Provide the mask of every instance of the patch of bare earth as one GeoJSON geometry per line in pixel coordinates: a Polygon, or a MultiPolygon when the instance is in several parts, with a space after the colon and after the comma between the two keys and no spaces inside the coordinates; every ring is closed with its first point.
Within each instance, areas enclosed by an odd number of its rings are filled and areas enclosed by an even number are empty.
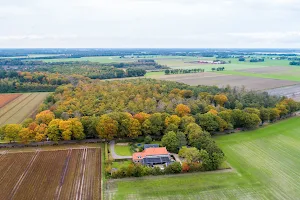
{"type": "Polygon", "coordinates": [[[0,168],[1,172],[0,177],[0,193],[1,199],[16,199],[20,200],[43,199],[71,199],[78,200],[101,199],[101,152],[100,148],[85,148],[81,149],[75,149],[51,151],[40,151],[24,153],[8,153],[0,155],[0,168]]]}

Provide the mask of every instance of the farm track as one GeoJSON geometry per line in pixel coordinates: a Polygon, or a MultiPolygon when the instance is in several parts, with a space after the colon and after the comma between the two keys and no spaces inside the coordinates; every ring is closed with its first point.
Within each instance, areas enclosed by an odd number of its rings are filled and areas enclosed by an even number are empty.
{"type": "Polygon", "coordinates": [[[33,93],[29,94],[24,94],[15,100],[0,109],[0,125],[3,125],[13,123],[20,123],[27,117],[34,112],[38,105],[45,99],[48,94],[49,93],[33,93]]]}
{"type": "Polygon", "coordinates": [[[42,151],[23,153],[6,153],[0,154],[0,193],[1,199],[9,200],[13,199],[20,200],[43,199],[47,200],[54,199],[75,199],[82,200],[101,199],[100,191],[101,179],[101,173],[100,169],[101,159],[101,153],[100,148],[83,148],[81,149],[76,149],[49,151],[42,151]]]}

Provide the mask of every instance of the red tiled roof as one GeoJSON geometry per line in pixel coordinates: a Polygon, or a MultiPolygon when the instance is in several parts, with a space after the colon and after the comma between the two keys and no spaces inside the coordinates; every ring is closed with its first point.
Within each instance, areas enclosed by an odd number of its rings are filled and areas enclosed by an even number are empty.
{"type": "Polygon", "coordinates": [[[148,148],[146,149],[142,152],[138,152],[133,154],[133,160],[134,160],[142,159],[147,156],[158,155],[164,155],[169,154],[169,153],[166,148],[167,147],[162,147],[158,148],[148,148]]]}

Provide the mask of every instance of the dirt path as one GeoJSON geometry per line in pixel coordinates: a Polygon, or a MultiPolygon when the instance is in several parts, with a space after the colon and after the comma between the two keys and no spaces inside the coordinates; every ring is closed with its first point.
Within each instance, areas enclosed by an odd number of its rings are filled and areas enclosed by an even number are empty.
{"type": "Polygon", "coordinates": [[[72,149],[69,149],[68,152],[67,159],[66,159],[62,175],[61,174],[61,179],[55,195],[56,198],[54,199],[58,200],[60,199],[60,195],[64,181],[68,168],[70,159],[71,157],[72,149]]]}

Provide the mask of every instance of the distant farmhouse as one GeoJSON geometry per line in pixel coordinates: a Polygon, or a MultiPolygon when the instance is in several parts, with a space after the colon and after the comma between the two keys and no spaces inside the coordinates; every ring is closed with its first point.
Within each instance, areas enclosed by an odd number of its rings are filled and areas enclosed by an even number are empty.
{"type": "MultiPolygon", "coordinates": [[[[151,166],[165,164],[167,165],[171,163],[171,160],[170,155],[166,148],[164,147],[152,147],[146,146],[146,148],[141,152],[134,153],[132,157],[134,163],[140,163],[144,165],[151,166]]],[[[155,144],[154,146],[156,146],[155,144]]]]}

